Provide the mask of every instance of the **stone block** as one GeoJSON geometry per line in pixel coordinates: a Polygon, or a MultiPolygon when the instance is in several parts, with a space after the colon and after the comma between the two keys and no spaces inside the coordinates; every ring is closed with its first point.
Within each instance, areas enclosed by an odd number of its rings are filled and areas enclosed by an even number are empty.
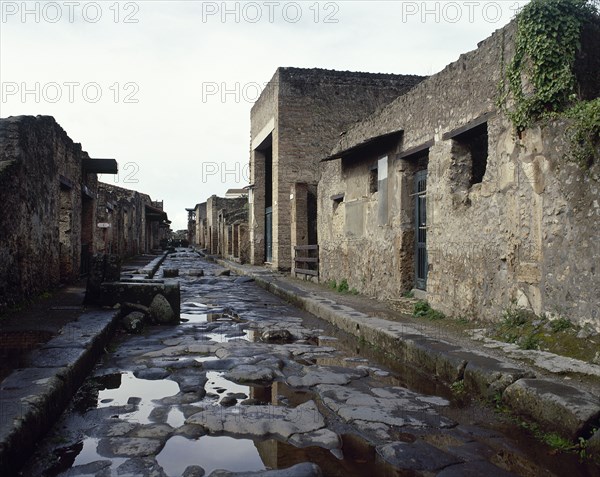
{"type": "Polygon", "coordinates": [[[597,396],[569,385],[544,379],[520,379],[505,389],[503,396],[503,401],[517,412],[532,418],[551,431],[557,432],[572,440],[582,435],[596,425],[600,416],[600,401],[597,396]]]}
{"type": "Polygon", "coordinates": [[[150,283],[143,282],[137,283],[107,282],[102,284],[101,305],[111,307],[118,303],[127,302],[149,306],[156,295],[161,294],[167,299],[176,317],[179,318],[180,312],[180,289],[179,282],[167,279],[157,284],[155,279],[150,283]]]}

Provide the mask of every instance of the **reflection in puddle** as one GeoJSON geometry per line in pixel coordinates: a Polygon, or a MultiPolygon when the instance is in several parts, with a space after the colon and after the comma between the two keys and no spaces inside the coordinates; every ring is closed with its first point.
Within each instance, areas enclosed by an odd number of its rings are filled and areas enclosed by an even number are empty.
{"type": "Polygon", "coordinates": [[[180,409],[172,408],[169,412],[167,418],[166,423],[175,429],[184,425],[186,419],[184,413],[180,409]]]}
{"type": "Polygon", "coordinates": [[[181,476],[187,467],[191,465],[197,465],[203,467],[206,476],[218,468],[236,472],[243,471],[257,471],[266,469],[257,449],[252,440],[244,439],[236,439],[224,436],[218,437],[204,436],[195,441],[179,436],[174,436],[169,439],[161,452],[157,455],[156,460],[168,476],[181,476]]]}
{"type": "MultiPolygon", "coordinates": [[[[88,464],[100,460],[106,460],[107,458],[100,455],[97,451],[100,439],[94,438],[86,438],[83,442],[82,449],[76,457],[72,467],[88,464]]],[[[111,457],[112,464],[115,468],[127,460],[126,458],[111,457]]]]}
{"type": "Polygon", "coordinates": [[[150,380],[138,379],[131,372],[127,372],[121,375],[121,379],[118,387],[114,388],[109,388],[100,390],[98,396],[98,408],[113,406],[123,406],[129,404],[136,404],[136,410],[121,416],[128,420],[138,422],[143,424],[150,423],[149,416],[152,411],[156,406],[152,401],[175,395],[179,393],[179,387],[176,382],[169,380],[150,380]]]}
{"type": "Polygon", "coordinates": [[[227,379],[222,376],[223,373],[213,371],[209,371],[205,374],[208,380],[205,386],[206,393],[218,396],[216,403],[221,403],[224,397],[234,394],[239,396],[237,404],[240,400],[246,399],[250,394],[250,386],[239,385],[227,379]],[[245,394],[245,398],[241,396],[245,394]]]}

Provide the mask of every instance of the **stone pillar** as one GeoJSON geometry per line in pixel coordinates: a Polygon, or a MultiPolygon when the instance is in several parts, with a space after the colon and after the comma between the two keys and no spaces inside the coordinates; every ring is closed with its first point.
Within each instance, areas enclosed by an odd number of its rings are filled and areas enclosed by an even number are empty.
{"type": "Polygon", "coordinates": [[[295,183],[290,189],[291,218],[290,231],[290,236],[291,240],[290,245],[291,264],[292,274],[293,276],[294,264],[293,262],[295,255],[294,247],[298,245],[309,245],[308,240],[308,187],[306,183],[295,183]]]}
{"type": "Polygon", "coordinates": [[[259,151],[255,150],[251,152],[251,182],[255,186],[249,192],[249,241],[250,245],[249,256],[250,263],[254,265],[260,265],[264,263],[265,253],[265,239],[264,235],[265,231],[265,187],[271,187],[271,184],[265,184],[265,155],[259,151]]]}
{"type": "Polygon", "coordinates": [[[239,249],[239,232],[240,224],[235,224],[233,225],[232,226],[232,253],[233,257],[238,259],[240,258],[239,249]]]}
{"type": "Polygon", "coordinates": [[[239,244],[238,246],[240,263],[244,264],[250,262],[250,238],[249,229],[247,224],[240,224],[239,229],[239,233],[238,238],[239,244]]]}

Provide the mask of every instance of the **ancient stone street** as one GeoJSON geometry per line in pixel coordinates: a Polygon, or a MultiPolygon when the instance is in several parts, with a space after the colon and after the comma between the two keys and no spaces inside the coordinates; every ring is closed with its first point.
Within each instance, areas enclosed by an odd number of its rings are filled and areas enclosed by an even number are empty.
{"type": "MultiPolygon", "coordinates": [[[[461,408],[448,390],[396,363],[382,364],[385,357],[367,351],[353,338],[344,335],[314,317],[287,304],[257,286],[249,277],[238,277],[187,249],[180,249],[166,259],[157,275],[176,274],[181,286],[181,325],[151,326],[139,335],[120,333],[63,416],[23,470],[21,475],[68,476],[90,475],[185,476],[263,475],[267,476],[482,475],[553,475],[547,467],[553,463],[537,459],[528,447],[504,436],[496,420],[474,404],[461,408]]],[[[573,458],[564,465],[577,465],[573,458]]]]}

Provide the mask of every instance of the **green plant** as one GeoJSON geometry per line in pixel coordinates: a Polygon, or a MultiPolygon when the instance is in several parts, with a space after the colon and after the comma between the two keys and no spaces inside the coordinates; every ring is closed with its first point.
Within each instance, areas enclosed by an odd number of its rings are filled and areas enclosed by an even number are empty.
{"type": "Polygon", "coordinates": [[[337,288],[337,285],[336,280],[331,280],[327,282],[328,287],[334,290],[338,289],[337,288]]]}
{"type": "Polygon", "coordinates": [[[404,295],[401,295],[405,298],[414,298],[414,292],[412,291],[408,291],[402,294],[404,295]]]}
{"type": "Polygon", "coordinates": [[[565,112],[565,116],[571,119],[572,123],[567,130],[571,144],[570,159],[584,168],[589,168],[596,161],[600,159],[600,97],[590,101],[582,101],[577,103],[565,112]]]}
{"type": "Polygon", "coordinates": [[[431,310],[430,306],[427,301],[419,300],[414,306],[413,311],[413,315],[418,317],[422,317],[427,315],[430,311],[431,310]]]}
{"type": "Polygon", "coordinates": [[[520,347],[525,350],[534,350],[539,348],[540,343],[540,339],[536,334],[532,333],[523,338],[520,344],[520,347]]]}
{"type": "Polygon", "coordinates": [[[346,279],[342,279],[338,285],[337,290],[338,292],[343,293],[347,292],[349,291],[349,287],[348,283],[346,279]]]}
{"type": "Polygon", "coordinates": [[[437,310],[435,310],[425,301],[419,300],[414,306],[413,311],[413,315],[417,317],[423,317],[427,318],[431,320],[437,320],[444,319],[445,315],[441,312],[437,310]]]}
{"type": "Polygon", "coordinates": [[[575,76],[573,72],[577,51],[580,46],[580,36],[582,27],[587,18],[598,11],[588,0],[532,0],[518,15],[514,57],[506,68],[506,76],[500,83],[501,94],[498,101],[500,107],[504,107],[509,96],[514,100],[514,107],[507,113],[518,133],[549,113],[561,111],[569,101],[576,99],[575,90],[575,76]]]}
{"type": "Polygon", "coordinates": [[[353,295],[358,295],[359,293],[357,289],[355,288],[353,288],[349,290],[349,293],[353,295]]]}
{"type": "Polygon", "coordinates": [[[465,394],[465,387],[464,380],[460,380],[456,381],[450,385],[450,388],[453,394],[457,396],[461,396],[465,394]]]}
{"type": "Polygon", "coordinates": [[[515,307],[514,304],[505,309],[503,313],[504,324],[509,327],[518,327],[526,324],[531,314],[529,311],[524,309],[515,307]]]}
{"type": "Polygon", "coordinates": [[[538,437],[545,443],[552,448],[563,451],[573,450],[574,446],[573,442],[555,433],[543,433],[537,429],[533,434],[538,434],[538,437]]]}
{"type": "Polygon", "coordinates": [[[490,397],[490,401],[494,404],[495,408],[499,411],[505,411],[505,408],[502,402],[502,393],[498,391],[497,391],[490,397]]]}
{"type": "Polygon", "coordinates": [[[557,319],[550,322],[550,326],[551,330],[555,333],[562,331],[563,331],[572,327],[572,323],[567,319],[563,317],[561,317],[557,319]]]}

